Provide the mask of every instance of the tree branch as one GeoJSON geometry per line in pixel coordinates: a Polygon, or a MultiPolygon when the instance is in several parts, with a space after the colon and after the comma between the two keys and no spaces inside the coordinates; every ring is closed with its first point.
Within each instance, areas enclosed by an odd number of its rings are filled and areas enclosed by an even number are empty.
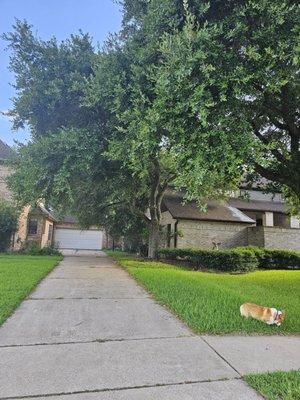
{"type": "MultiPolygon", "coordinates": [[[[265,136],[262,134],[261,134],[254,121],[251,122],[255,136],[262,142],[267,145],[271,144],[270,143],[270,140],[265,136]]],[[[283,155],[284,154],[280,153],[277,149],[270,149],[270,151],[277,160],[283,163],[286,163],[287,160],[286,159],[283,155]]]]}

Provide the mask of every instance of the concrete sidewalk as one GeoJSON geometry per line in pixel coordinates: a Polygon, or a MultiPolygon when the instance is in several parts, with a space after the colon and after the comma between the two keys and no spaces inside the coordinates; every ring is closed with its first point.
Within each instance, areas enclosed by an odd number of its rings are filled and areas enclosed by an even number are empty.
{"type": "Polygon", "coordinates": [[[66,257],[54,271],[48,276],[0,329],[0,399],[34,398],[39,399],[75,400],[215,400],[222,399],[257,400],[262,398],[242,381],[241,376],[249,372],[300,368],[300,339],[295,337],[229,337],[196,336],[181,322],[163,307],[154,302],[150,297],[125,271],[118,267],[108,258],[99,253],[98,257],[66,257]]]}

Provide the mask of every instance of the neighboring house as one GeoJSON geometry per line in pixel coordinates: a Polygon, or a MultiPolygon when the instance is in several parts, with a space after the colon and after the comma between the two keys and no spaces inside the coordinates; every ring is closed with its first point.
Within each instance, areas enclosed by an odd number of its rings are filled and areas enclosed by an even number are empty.
{"type": "MultiPolygon", "coordinates": [[[[82,250],[98,250],[111,245],[111,237],[98,227],[94,227],[84,230],[80,229],[75,218],[71,217],[66,217],[61,219],[56,217],[52,211],[47,209],[42,202],[39,202],[36,207],[26,206],[22,212],[19,219],[18,230],[14,235],[12,242],[12,249],[19,250],[25,242],[36,242],[41,248],[53,244],[57,244],[59,248],[63,249],[82,250]]],[[[12,201],[12,197],[5,180],[11,172],[11,168],[6,165],[8,160],[14,158],[14,153],[10,147],[0,140],[0,198],[4,198],[5,200],[12,201]]]]}
{"type": "Polygon", "coordinates": [[[20,216],[18,226],[18,230],[15,234],[13,238],[13,244],[12,246],[14,250],[19,250],[23,244],[30,242],[35,243],[42,248],[46,246],[52,245],[53,241],[53,236],[54,224],[56,220],[52,214],[46,209],[42,203],[39,203],[36,207],[26,206],[20,216]]]}
{"type": "Polygon", "coordinates": [[[281,248],[300,251],[300,220],[290,216],[286,213],[284,203],[280,195],[271,196],[258,189],[254,190],[241,189],[237,196],[224,203],[213,201],[208,202],[206,212],[201,211],[195,202],[189,202],[183,203],[183,194],[179,192],[169,191],[163,201],[162,224],[164,228],[164,243],[166,247],[185,248],[191,247],[206,248],[218,247],[223,248],[250,245],[272,248],[281,248]],[[247,199],[243,198],[247,194],[247,199]]]}

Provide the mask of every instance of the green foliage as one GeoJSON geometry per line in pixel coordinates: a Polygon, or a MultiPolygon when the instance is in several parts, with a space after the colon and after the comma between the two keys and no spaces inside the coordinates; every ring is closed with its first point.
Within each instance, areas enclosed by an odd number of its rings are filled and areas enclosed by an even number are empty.
{"type": "Polygon", "coordinates": [[[125,0],[123,27],[119,34],[110,37],[102,50],[95,54],[88,35],[79,34],[60,44],[54,39],[43,41],[34,37],[31,27],[25,22],[17,22],[13,33],[5,35],[12,50],[11,67],[16,76],[16,96],[11,114],[16,127],[28,123],[33,132],[33,141],[19,150],[20,156],[16,163],[16,172],[11,179],[11,186],[20,201],[33,203],[40,198],[45,198],[54,206],[76,215],[83,226],[93,224],[114,227],[115,234],[121,235],[126,227],[121,223],[117,233],[116,215],[133,226],[137,219],[148,225],[150,255],[155,256],[158,243],[162,200],[168,185],[186,189],[186,197],[203,205],[210,198],[223,198],[236,188],[245,173],[258,173],[283,187],[294,205],[300,194],[299,117],[298,29],[299,11],[294,1],[268,0],[261,2],[222,2],[214,0],[209,3],[194,1],[153,0],[149,1],[125,0]],[[151,219],[144,217],[148,209],[151,219]]]}
{"type": "Polygon", "coordinates": [[[270,373],[256,374],[251,374],[244,377],[247,383],[260,393],[265,399],[270,400],[298,400],[300,397],[300,370],[296,371],[278,371],[270,373]]]}
{"type": "MultiPolygon", "coordinates": [[[[183,28],[165,35],[161,44],[162,64],[155,73],[158,78],[160,103],[164,105],[165,121],[181,128],[186,132],[193,129],[201,138],[201,146],[207,147],[204,153],[223,164],[220,170],[215,162],[216,173],[219,177],[228,168],[230,181],[234,178],[235,159],[243,158],[246,171],[250,172],[255,171],[264,177],[285,187],[291,192],[290,199],[299,199],[300,189],[300,160],[299,143],[300,135],[298,110],[299,98],[299,8],[296,1],[273,1],[228,3],[213,1],[204,5],[202,2],[185,2],[185,23],[183,28]]],[[[199,175],[196,162],[195,178],[199,175]]],[[[201,167],[205,161],[199,159],[201,167]]]]}
{"type": "Polygon", "coordinates": [[[271,249],[263,248],[252,246],[248,246],[244,247],[240,247],[235,249],[241,251],[245,250],[250,251],[257,257],[259,264],[259,268],[266,269],[296,269],[294,270],[300,269],[300,252],[280,249],[271,249]]]}
{"type": "Polygon", "coordinates": [[[50,256],[50,255],[57,256],[61,256],[62,254],[61,253],[56,245],[52,245],[46,246],[42,248],[40,246],[38,243],[32,241],[28,241],[28,242],[23,243],[22,247],[19,252],[19,253],[29,255],[37,255],[50,256]]]}
{"type": "MultiPolygon", "coordinates": [[[[123,266],[162,304],[166,305],[196,332],[201,333],[223,334],[235,332],[246,333],[281,334],[298,333],[300,329],[300,324],[298,316],[300,311],[300,299],[298,295],[300,287],[300,277],[298,271],[257,271],[247,274],[235,274],[192,271],[163,263],[152,262],[127,256],[123,254],[117,254],[118,262],[123,266]],[[239,308],[245,301],[286,310],[286,318],[283,325],[279,328],[275,326],[269,326],[253,319],[245,319],[240,316],[239,308]]],[[[114,257],[113,253],[109,254],[114,257]]]]}
{"type": "Polygon", "coordinates": [[[2,254],[0,258],[0,325],[11,315],[14,310],[28,295],[44,276],[53,269],[61,259],[61,257],[55,256],[50,256],[46,257],[36,256],[20,255],[16,254],[12,255],[2,254]]]}
{"type": "Polygon", "coordinates": [[[63,127],[77,126],[86,127],[92,116],[92,112],[81,106],[80,102],[82,97],[84,80],[92,73],[92,62],[94,54],[90,36],[81,32],[58,44],[55,38],[44,41],[35,36],[32,31],[32,27],[25,21],[15,20],[14,31],[3,36],[12,52],[10,67],[16,76],[16,95],[13,108],[9,114],[13,119],[15,129],[28,124],[32,133],[36,137],[52,132],[63,127]]]}
{"type": "Polygon", "coordinates": [[[8,202],[3,199],[0,199],[0,252],[8,249],[10,245],[11,240],[13,233],[17,230],[18,222],[18,213],[16,208],[12,204],[8,202]]]}
{"type": "Polygon", "coordinates": [[[189,262],[194,269],[208,269],[232,272],[245,272],[252,271],[258,267],[258,261],[256,256],[252,251],[245,249],[219,250],[170,249],[159,249],[159,255],[167,259],[175,260],[182,259],[189,262]]]}

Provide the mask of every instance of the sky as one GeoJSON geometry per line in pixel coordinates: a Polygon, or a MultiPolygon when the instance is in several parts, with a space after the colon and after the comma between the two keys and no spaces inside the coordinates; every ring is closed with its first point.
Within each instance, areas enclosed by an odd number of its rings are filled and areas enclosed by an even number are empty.
{"type": "MultiPolygon", "coordinates": [[[[89,33],[93,38],[95,45],[102,44],[108,34],[119,30],[121,25],[121,10],[119,5],[115,4],[113,0],[0,0],[0,34],[12,31],[15,18],[23,20],[26,19],[33,27],[33,32],[39,37],[43,39],[48,39],[53,36],[60,40],[64,40],[73,33],[77,33],[79,29],[89,33]]],[[[8,70],[9,62],[9,51],[5,50],[7,44],[0,38],[0,111],[7,111],[11,106],[11,100],[14,95],[14,89],[11,85],[14,80],[13,74],[8,70]]],[[[30,136],[30,132],[27,130],[12,131],[12,123],[8,118],[0,114],[0,139],[12,146],[15,140],[22,142],[26,142],[30,136]]]]}

